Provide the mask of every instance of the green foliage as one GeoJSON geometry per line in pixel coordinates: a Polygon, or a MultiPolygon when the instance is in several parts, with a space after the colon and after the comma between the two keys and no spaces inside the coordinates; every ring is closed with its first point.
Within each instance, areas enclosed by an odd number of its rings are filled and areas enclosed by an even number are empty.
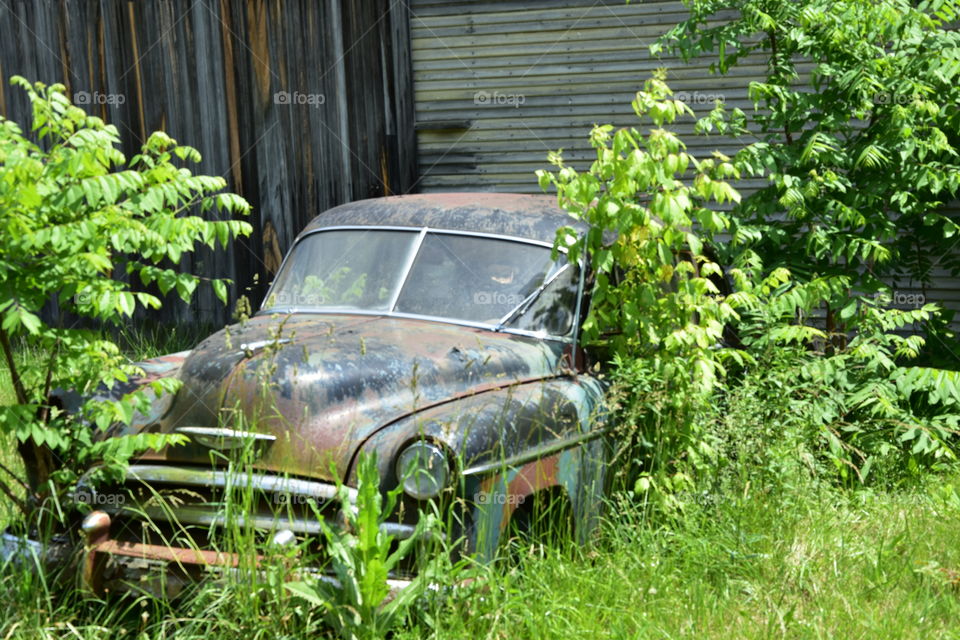
{"type": "MultiPolygon", "coordinates": [[[[615,131],[609,125],[595,127],[590,138],[598,156],[586,173],[565,165],[560,154],[550,154],[556,173],[538,172],[541,188],[556,187],[560,206],[590,226],[590,231],[579,239],[569,227],[559,230],[555,247],[567,247],[571,260],[589,254],[593,269],[591,310],[583,325],[583,338],[588,345],[608,350],[615,363],[614,378],[628,397],[619,400],[629,407],[640,397],[648,398],[641,414],[618,421],[627,431],[627,450],[657,449],[670,441],[670,454],[653,454],[664,461],[681,452],[698,458],[704,443],[696,435],[695,417],[719,386],[729,362],[742,364],[750,359],[745,352],[721,345],[725,326],[739,319],[738,309],[758,305],[753,291],[746,287],[733,296],[723,294],[717,285],[723,271],[707,254],[706,240],[727,228],[727,216],[707,206],[741,199],[725,179],[738,177],[736,168],[722,155],[700,160],[687,153],[681,140],[662,126],[692,112],[682,101],[672,99],[662,71],[646,82],[632,105],[639,118],[649,117],[656,127],[645,136],[634,128],[615,131]],[[670,434],[660,433],[651,440],[632,420],[670,423],[670,434]]],[[[630,475],[648,464],[645,459],[631,459],[630,475]]],[[[686,475],[677,471],[662,480],[683,484],[686,475]]],[[[646,474],[637,486],[648,487],[650,480],[646,474]]]]}
{"type": "MultiPolygon", "coordinates": [[[[206,220],[190,211],[246,214],[250,207],[240,196],[218,192],[226,186],[222,178],[194,174],[182,165],[199,162],[199,153],[160,132],[152,133],[137,155],[127,160],[118,149],[118,130],[69,103],[63,85],[43,86],[14,76],[13,83],[27,92],[33,106],[32,130],[40,143],[34,142],[12,121],[0,120],[0,227],[4,236],[0,254],[0,340],[15,395],[15,404],[0,408],[0,430],[17,438],[34,498],[62,493],[76,477],[76,472],[98,459],[114,470],[138,450],[163,446],[170,436],[147,435],[98,441],[98,433],[117,423],[128,424],[137,410],[147,410],[152,395],[174,391],[174,381],[160,379],[146,387],[153,393],[117,391],[141,372],[124,358],[115,344],[98,332],[45,322],[41,312],[45,305],[55,304],[61,317],[79,318],[111,326],[131,318],[136,311],[158,309],[162,301],[144,288],[155,283],[162,295],[171,292],[188,302],[201,279],[175,268],[183,256],[203,245],[227,247],[232,238],[252,231],[247,223],[228,219],[206,220]],[[84,398],[78,412],[69,414],[51,400],[52,390],[73,390],[84,398]],[[12,349],[18,339],[43,356],[31,360],[31,366],[18,366],[12,349]]],[[[226,302],[227,281],[211,280],[215,293],[226,302]]]]}
{"type": "Polygon", "coordinates": [[[750,84],[749,94],[756,108],[749,116],[738,109],[727,112],[721,105],[699,123],[700,131],[735,135],[752,131],[759,139],[738,151],[733,164],[745,174],[769,177],[770,185],[747,197],[732,212],[733,233],[751,240],[767,264],[787,266],[798,279],[849,277],[850,288],[835,287],[826,301],[828,330],[851,328],[858,295],[886,291],[902,277],[928,284],[935,266],[960,275],[960,254],[954,251],[959,225],[942,210],[943,203],[956,197],[960,186],[960,82],[960,34],[952,27],[960,13],[960,2],[945,0],[911,3],[903,1],[816,0],[800,3],[783,0],[691,0],[689,18],[672,29],[653,47],[654,53],[669,47],[687,59],[712,56],[711,70],[724,75],[741,64],[757,65],[756,55],[766,61],[766,79],[750,84]]]}
{"type": "Polygon", "coordinates": [[[722,295],[711,277],[721,275],[720,267],[706,255],[701,232],[708,237],[727,228],[726,216],[705,206],[712,200],[718,203],[740,200],[739,194],[724,179],[738,176],[735,168],[721,155],[701,161],[686,153],[684,143],[661,126],[693,112],[683,102],[673,99],[660,71],[638,94],[632,106],[639,117],[649,116],[658,127],[645,136],[633,128],[613,131],[610,125],[594,127],[590,140],[598,155],[588,172],[579,172],[564,164],[561,154],[550,154],[557,173],[538,171],[541,188],[556,187],[561,206],[592,229],[579,239],[570,226],[559,231],[556,246],[567,248],[572,261],[585,253],[591,256],[594,271],[591,310],[583,325],[584,340],[610,347],[617,355],[652,359],[654,369],[677,382],[678,387],[697,387],[709,393],[722,369],[723,357],[738,357],[734,351],[710,352],[720,339],[725,324],[738,318],[734,305],[747,303],[743,296],[734,300],[722,295]],[[693,187],[681,179],[690,177],[693,187]]]}
{"type": "Polygon", "coordinates": [[[686,153],[683,142],[662,126],[692,112],[673,98],[659,71],[632,103],[639,118],[648,118],[655,126],[644,136],[635,129],[595,128],[590,139],[598,155],[588,171],[579,172],[564,164],[559,153],[549,156],[557,172],[539,172],[541,187],[556,187],[560,205],[590,227],[580,238],[569,227],[559,232],[555,247],[566,247],[573,259],[588,254],[593,269],[591,311],[584,324],[584,343],[612,361],[610,398],[620,451],[613,468],[627,486],[670,504],[679,492],[690,491],[725,463],[710,425],[717,421],[716,408],[745,378],[764,389],[752,372],[779,371],[770,381],[771,389],[789,379],[790,385],[771,392],[793,399],[808,428],[802,432],[806,452],[841,481],[866,481],[879,464],[885,482],[956,459],[958,412],[955,378],[950,372],[902,365],[919,354],[924,339],[903,334],[912,327],[930,320],[937,309],[932,305],[909,311],[886,309],[884,297],[858,296],[838,316],[859,330],[848,337],[813,325],[817,310],[853,290],[856,273],[815,274],[797,282],[781,263],[767,268],[752,247],[754,236],[728,216],[709,207],[740,200],[736,190],[724,180],[739,176],[736,167],[721,155],[701,161],[686,153]],[[710,255],[723,254],[732,262],[723,270],[710,255]],[[725,242],[717,235],[731,231],[725,242]]]}
{"type": "MultiPolygon", "coordinates": [[[[321,518],[320,522],[326,549],[330,556],[330,567],[340,584],[336,585],[322,580],[304,581],[289,583],[285,586],[291,593],[322,609],[328,622],[340,638],[381,638],[402,622],[409,609],[424,593],[436,572],[424,566],[407,587],[390,597],[389,573],[428,536],[439,532],[439,522],[434,514],[420,514],[413,536],[401,541],[391,552],[393,537],[380,528],[393,512],[401,487],[387,494],[385,504],[379,488],[380,479],[375,456],[361,455],[358,465],[358,483],[355,509],[344,509],[344,515],[347,527],[342,530],[333,528],[321,518]]],[[[338,488],[342,504],[349,505],[348,489],[342,485],[338,488]]]]}

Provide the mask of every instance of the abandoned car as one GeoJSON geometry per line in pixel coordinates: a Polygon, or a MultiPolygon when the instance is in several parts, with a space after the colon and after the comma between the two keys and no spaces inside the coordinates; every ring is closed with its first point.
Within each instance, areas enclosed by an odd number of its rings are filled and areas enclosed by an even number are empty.
{"type": "Polygon", "coordinates": [[[456,532],[467,552],[488,558],[496,552],[503,531],[544,495],[564,502],[579,537],[594,528],[602,495],[606,457],[602,415],[603,384],[577,342],[579,325],[588,308],[587,269],[551,252],[557,229],[567,225],[585,231],[548,196],[465,193],[389,197],[344,204],[320,215],[295,239],[258,313],[207,338],[192,350],[145,362],[146,379],[177,375],[183,384],[175,395],[156,398],[153,411],[125,429],[188,435],[190,443],[144,454],[131,464],[124,486],[90,488],[84,498],[92,509],[81,523],[86,536],[83,578],[96,589],[118,589],[149,571],[229,564],[230,557],[216,550],[208,535],[224,518],[222,495],[232,482],[226,467],[232,451],[246,450],[253,469],[242,478],[262,496],[240,518],[275,542],[302,540],[318,535],[317,509],[336,523],[337,482],[355,488],[358,456],[376,452],[382,492],[403,488],[395,515],[383,526],[399,540],[411,534],[423,502],[448,496],[464,505],[456,532]],[[290,508],[309,502],[313,509],[290,508]]]}

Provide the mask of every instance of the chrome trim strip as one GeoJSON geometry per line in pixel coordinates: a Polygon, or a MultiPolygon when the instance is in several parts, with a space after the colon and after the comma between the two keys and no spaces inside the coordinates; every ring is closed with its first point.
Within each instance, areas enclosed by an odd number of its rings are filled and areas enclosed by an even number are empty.
{"type": "Polygon", "coordinates": [[[596,429],[571,438],[557,440],[529,451],[504,459],[472,466],[461,472],[461,476],[468,476],[483,475],[491,472],[505,470],[537,460],[557,452],[595,439],[607,433],[608,429],[596,429]]]}
{"type": "MultiPolygon", "coordinates": [[[[327,500],[337,498],[337,487],[332,484],[267,474],[249,473],[233,473],[217,470],[203,470],[161,465],[132,465],[128,468],[127,477],[147,484],[154,483],[193,486],[210,486],[220,488],[249,486],[268,493],[287,493],[327,500]]],[[[355,488],[346,487],[349,501],[355,504],[357,492],[355,488]]]]}
{"type": "Polygon", "coordinates": [[[200,427],[198,426],[184,426],[173,429],[177,432],[189,435],[193,435],[203,438],[211,438],[227,440],[243,440],[248,439],[258,441],[267,441],[272,442],[276,440],[276,436],[254,432],[240,431],[227,428],[200,427]]]}
{"type": "MultiPolygon", "coordinates": [[[[215,526],[223,526],[229,523],[234,523],[240,526],[252,526],[257,529],[267,531],[278,531],[286,528],[295,533],[310,535],[318,535],[323,532],[318,518],[286,518],[281,516],[249,515],[238,514],[229,518],[221,512],[202,507],[190,506],[177,507],[174,512],[161,508],[154,507],[143,509],[120,507],[114,510],[115,514],[141,515],[155,521],[174,522],[180,524],[210,527],[215,526]]],[[[402,540],[411,537],[415,530],[415,526],[391,522],[385,522],[380,525],[380,531],[402,540]]]]}
{"type": "MultiPolygon", "coordinates": [[[[419,226],[373,225],[338,225],[334,226],[316,228],[300,236],[294,246],[305,238],[317,233],[339,230],[363,230],[410,231],[423,231],[448,235],[457,235],[506,240],[526,243],[553,249],[553,243],[518,236],[471,231],[419,226]]],[[[566,248],[560,247],[559,252],[566,253],[566,248]]]]}
{"type": "Polygon", "coordinates": [[[271,345],[279,345],[291,342],[291,338],[280,338],[276,339],[268,339],[256,341],[248,343],[242,343],[239,348],[243,355],[248,358],[252,357],[257,352],[271,345]]]}
{"type": "Polygon", "coordinates": [[[579,261],[580,270],[579,277],[578,292],[573,325],[574,329],[572,339],[573,348],[571,367],[575,372],[577,356],[576,349],[579,345],[580,323],[581,319],[580,317],[583,304],[585,280],[585,275],[587,268],[586,258],[582,257],[579,261]]]}
{"type": "Polygon", "coordinates": [[[258,311],[256,315],[287,314],[339,315],[344,316],[358,315],[363,316],[410,319],[437,322],[458,326],[462,326],[494,332],[510,334],[567,344],[573,341],[570,336],[556,336],[533,331],[510,328],[503,328],[497,331],[494,325],[467,321],[455,320],[449,318],[398,312],[370,311],[358,310],[332,310],[306,309],[294,307],[272,307],[258,311]]]}
{"type": "Polygon", "coordinates": [[[504,333],[558,342],[567,343],[571,341],[569,337],[549,335],[541,332],[510,328],[503,328],[498,330],[495,325],[474,322],[463,320],[454,320],[441,317],[395,312],[396,313],[385,314],[386,316],[429,321],[442,322],[455,325],[466,326],[498,333],[504,333]]]}

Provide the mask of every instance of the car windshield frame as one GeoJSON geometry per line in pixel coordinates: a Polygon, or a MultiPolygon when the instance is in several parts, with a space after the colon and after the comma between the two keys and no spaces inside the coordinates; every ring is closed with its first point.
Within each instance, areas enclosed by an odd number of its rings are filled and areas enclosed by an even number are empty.
{"type": "MultiPolygon", "coordinates": [[[[568,262],[559,268],[547,272],[545,279],[537,289],[516,305],[496,322],[482,322],[448,317],[396,311],[397,302],[407,282],[427,234],[436,234],[483,238],[520,243],[553,249],[553,244],[543,241],[509,235],[428,227],[381,225],[339,225],[314,229],[299,237],[283,259],[276,275],[283,273],[298,246],[307,239],[317,234],[338,231],[400,231],[417,233],[403,262],[403,271],[399,286],[393,293],[387,310],[343,309],[325,309],[313,306],[269,305],[277,285],[277,278],[273,281],[261,306],[256,315],[304,313],[323,315],[361,315],[379,317],[392,317],[433,321],[566,343],[576,344],[579,336],[580,313],[584,292],[585,269],[582,259],[577,262],[578,278],[571,330],[565,335],[556,335],[541,330],[535,331],[506,326],[508,322],[514,321],[528,311],[545,289],[573,265],[568,262]]],[[[566,255],[568,250],[560,246],[559,252],[566,255]]]]}

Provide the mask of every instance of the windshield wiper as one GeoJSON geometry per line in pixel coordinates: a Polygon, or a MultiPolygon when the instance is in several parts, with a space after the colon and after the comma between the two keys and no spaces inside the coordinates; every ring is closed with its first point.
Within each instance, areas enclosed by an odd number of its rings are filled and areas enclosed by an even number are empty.
{"type": "Polygon", "coordinates": [[[550,277],[546,279],[542,284],[502,318],[494,328],[494,331],[502,331],[505,325],[511,322],[526,312],[532,304],[548,286],[552,284],[570,265],[570,263],[565,264],[550,277]]]}

